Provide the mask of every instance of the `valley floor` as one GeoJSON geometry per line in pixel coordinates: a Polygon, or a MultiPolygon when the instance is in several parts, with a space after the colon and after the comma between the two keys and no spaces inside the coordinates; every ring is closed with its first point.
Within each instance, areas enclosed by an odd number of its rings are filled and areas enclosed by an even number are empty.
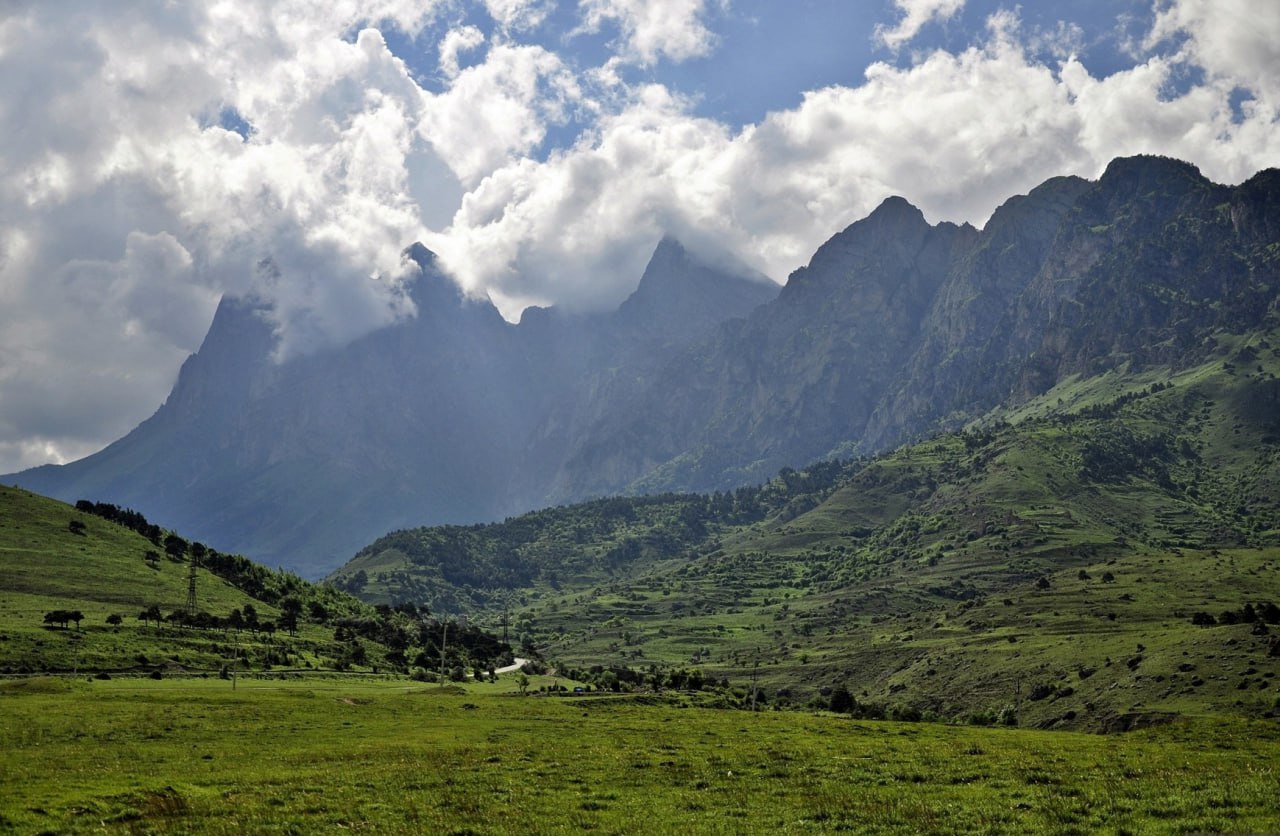
{"type": "Polygon", "coordinates": [[[1272,832],[1280,830],[1280,726],[1272,722],[1194,718],[1124,736],[859,721],[824,714],[718,710],[695,704],[689,696],[574,697],[518,696],[513,675],[496,683],[443,688],[400,680],[374,683],[335,678],[298,682],[258,679],[238,680],[129,680],[18,679],[0,683],[0,826],[6,832],[315,832],[348,828],[371,832],[475,833],[600,831],[608,833],[1039,832],[1272,832]]]}

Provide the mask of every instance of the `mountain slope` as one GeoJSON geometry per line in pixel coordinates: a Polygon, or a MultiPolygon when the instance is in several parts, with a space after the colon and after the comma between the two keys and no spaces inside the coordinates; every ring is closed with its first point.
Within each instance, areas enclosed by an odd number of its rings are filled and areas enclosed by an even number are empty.
{"type": "Polygon", "coordinates": [[[726,323],[709,339],[689,347],[656,376],[648,388],[607,404],[603,418],[575,442],[553,495],[557,499],[608,492],[636,480],[639,488],[726,488],[757,480],[787,464],[801,464],[827,454],[838,442],[859,436],[883,387],[900,372],[903,359],[922,326],[922,318],[957,252],[978,234],[971,227],[929,226],[919,211],[900,198],[890,198],[869,216],[822,245],[808,266],[794,273],[778,298],[743,321],[726,323]]]}
{"type": "MultiPolygon", "coordinates": [[[[140,620],[139,613],[154,606],[165,617],[184,609],[188,592],[189,564],[186,556],[166,549],[156,528],[155,542],[122,524],[22,490],[0,487],[0,672],[147,671],[162,668],[209,670],[232,664],[244,669],[276,664],[319,663],[333,654],[332,631],[303,619],[296,635],[272,639],[255,629],[238,636],[237,649],[222,646],[223,632],[161,625],[157,620],[140,620]],[[43,616],[61,609],[84,616],[74,627],[50,627],[43,616]],[[113,626],[107,619],[114,614],[121,622],[113,626]]],[[[221,617],[255,608],[263,624],[281,622],[281,602],[286,598],[320,606],[327,618],[370,617],[373,610],[334,590],[310,585],[294,576],[270,572],[236,557],[207,552],[204,567],[197,569],[196,602],[200,611],[221,617]]]]}
{"type": "Polygon", "coordinates": [[[0,487],[0,673],[94,673],[105,678],[115,674],[197,673],[268,670],[281,667],[304,671],[389,670],[407,673],[411,665],[437,669],[443,657],[450,668],[466,664],[486,668],[509,662],[508,645],[473,626],[450,624],[445,655],[440,650],[445,624],[414,608],[376,609],[330,586],[310,584],[295,575],[269,570],[240,556],[225,554],[161,529],[136,512],[110,505],[81,502],[73,507],[17,489],[0,487]],[[192,559],[196,560],[195,613],[186,610],[192,559]]]}
{"type": "Polygon", "coordinates": [[[428,522],[474,523],[550,504],[608,495],[731,489],[828,456],[872,454],[1025,402],[1070,379],[1150,367],[1191,368],[1210,354],[1216,328],[1239,334],[1272,327],[1280,314],[1280,172],[1268,169],[1235,188],[1212,184],[1188,163],[1139,156],[1114,161],[1096,182],[1058,177],[998,208],[984,229],[927,222],[919,210],[897,197],[829,240],[780,292],[724,259],[700,260],[669,239],[660,243],[636,293],[612,314],[580,315],[533,308],[513,327],[488,303],[463,300],[421,246],[411,251],[424,270],[414,289],[419,315],[343,347],[278,364],[271,360],[272,333],[250,305],[228,301],[164,407],[125,439],[81,462],[5,478],[54,496],[126,503],[201,537],[316,576],[332,569],[383,531],[428,522]]]}
{"type": "Polygon", "coordinates": [[[1163,712],[1272,712],[1280,695],[1280,625],[1280,552],[1280,330],[1240,335],[1218,333],[1204,363],[1182,371],[1163,366],[1070,379],[1014,410],[998,410],[967,431],[939,436],[880,457],[784,472],[761,488],[715,494],[619,499],[544,511],[489,526],[397,532],[372,544],[334,578],[341,585],[364,570],[364,597],[454,602],[496,618],[504,603],[515,608],[517,636],[570,666],[699,666],[707,676],[741,682],[758,673],[772,696],[804,701],[842,683],[863,701],[952,717],[1016,711],[1021,722],[1106,728],[1163,712]]]}
{"type": "Polygon", "coordinates": [[[1213,328],[1255,329],[1276,316],[1280,285],[1275,233],[1280,223],[1280,172],[1268,169],[1235,188],[1211,184],[1191,165],[1164,158],[1138,157],[1114,161],[1097,182],[1058,177],[997,209],[984,230],[929,225],[911,205],[896,197],[822,246],[809,265],[793,274],[780,296],[743,322],[728,324],[672,361],[647,390],[612,405],[569,453],[556,497],[563,499],[621,489],[637,492],[722,489],[765,477],[783,465],[798,466],[824,455],[875,452],[944,427],[957,427],[993,408],[1034,397],[1072,374],[1093,374],[1128,363],[1195,364],[1203,354],[1203,340],[1213,328]]]}
{"type": "Polygon", "coordinates": [[[409,250],[423,271],[411,289],[418,315],[341,347],[277,363],[271,358],[276,344],[266,313],[247,300],[223,299],[202,348],[185,365],[170,397],[152,418],[101,452],[70,465],[42,467],[4,479],[68,501],[84,497],[145,509],[150,516],[193,535],[314,576],[330,571],[376,535],[393,528],[433,521],[471,522],[542,504],[547,471],[555,467],[555,419],[569,429],[592,388],[607,388],[604,373],[643,374],[693,335],[726,317],[744,312],[775,295],[777,287],[757,276],[740,277],[706,266],[668,239],[659,248],[636,293],[614,315],[578,316],[533,311],[519,327],[506,323],[490,303],[464,299],[421,245],[409,250]]]}

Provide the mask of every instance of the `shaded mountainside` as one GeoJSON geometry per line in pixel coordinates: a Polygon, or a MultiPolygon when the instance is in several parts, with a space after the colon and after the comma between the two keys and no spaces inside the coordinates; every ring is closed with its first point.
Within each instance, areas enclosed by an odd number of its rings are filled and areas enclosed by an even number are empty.
{"type": "Polygon", "coordinates": [[[743,682],[758,674],[770,699],[803,703],[843,684],[862,702],[950,718],[1015,716],[1024,724],[1115,728],[1170,713],[1222,711],[1261,715],[1280,706],[1280,334],[1275,330],[1240,337],[1218,332],[1200,365],[1181,370],[1159,365],[1070,378],[1014,409],[996,410],[964,431],[945,433],[881,456],[785,470],[760,487],[713,493],[613,499],[542,511],[486,526],[429,528],[395,532],[367,546],[333,581],[371,601],[411,600],[467,610],[495,623],[506,608],[514,613],[515,638],[572,667],[699,667],[707,677],[743,682]]]}
{"type": "Polygon", "coordinates": [[[331,570],[378,534],[414,524],[480,522],[542,506],[607,495],[731,490],[825,457],[866,456],[1028,401],[1074,376],[1196,366],[1212,351],[1207,338],[1218,330],[1241,334],[1272,327],[1280,316],[1280,172],[1268,169],[1235,188],[1212,184],[1186,163],[1153,156],[1114,160],[1097,182],[1057,177],[999,207],[983,229],[931,223],[903,198],[893,198],[828,241],[780,292],[742,268],[714,266],[664,238],[633,296],[612,314],[587,316],[530,308],[517,326],[507,324],[489,303],[462,300],[423,247],[411,250],[424,269],[413,290],[419,316],[338,349],[274,365],[270,329],[250,304],[225,300],[202,349],[188,362],[166,406],[122,441],[83,461],[4,478],[66,500],[85,496],[139,507],[170,525],[312,576],[331,570]]]}
{"type": "Polygon", "coordinates": [[[335,567],[374,536],[393,528],[430,521],[486,520],[541,504],[543,472],[554,466],[554,443],[530,443],[535,433],[555,442],[546,417],[555,414],[567,429],[584,419],[575,413],[607,374],[644,373],[681,344],[725,317],[742,314],[776,294],[776,286],[759,276],[737,277],[701,264],[673,241],[663,240],[635,295],[612,315],[574,316],[552,311],[530,311],[518,327],[505,322],[491,303],[464,299],[421,245],[409,250],[423,271],[411,289],[418,316],[335,349],[276,364],[272,359],[275,342],[266,313],[249,300],[223,299],[201,350],[186,362],[170,397],[151,419],[98,454],[68,465],[37,468],[5,479],[68,502],[84,496],[139,508],[169,525],[314,577],[335,567]]]}

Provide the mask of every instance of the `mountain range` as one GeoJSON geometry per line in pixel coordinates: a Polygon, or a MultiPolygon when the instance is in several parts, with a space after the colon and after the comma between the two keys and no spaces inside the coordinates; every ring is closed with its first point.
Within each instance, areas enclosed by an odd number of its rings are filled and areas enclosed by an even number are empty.
{"type": "Polygon", "coordinates": [[[727,260],[700,260],[671,239],[661,241],[634,294],[611,314],[576,314],[533,308],[511,325],[487,302],[464,298],[421,245],[408,251],[423,270],[411,290],[419,315],[346,345],[277,363],[269,319],[252,299],[223,299],[201,349],[187,361],[166,404],[133,432],[93,456],[67,465],[42,467],[0,479],[64,500],[86,498],[140,508],[164,525],[313,577],[334,569],[375,536],[410,525],[484,522],[538,507],[608,494],[722,490],[762,482],[784,467],[882,451],[1029,401],[1070,379],[1151,367],[1190,368],[1210,357],[1217,332],[1244,333],[1273,327],[1280,312],[1280,171],[1269,169],[1234,187],[1210,183],[1191,165],[1163,157],[1116,159],[1097,181],[1057,177],[999,207],[983,227],[928,222],[919,210],[896,196],[830,239],[781,288],[727,260]]]}

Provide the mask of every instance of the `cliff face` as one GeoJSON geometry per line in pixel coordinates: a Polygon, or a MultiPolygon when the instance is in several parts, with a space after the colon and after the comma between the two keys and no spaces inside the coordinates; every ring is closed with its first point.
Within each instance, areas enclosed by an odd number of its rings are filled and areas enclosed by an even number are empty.
{"type": "Polygon", "coordinates": [[[860,434],[887,382],[900,372],[950,262],[977,232],[951,225],[929,226],[919,211],[900,198],[891,198],[864,220],[849,227],[821,247],[808,266],[794,273],[778,298],[743,321],[730,322],[673,358],[643,391],[633,392],[628,400],[611,403],[598,423],[577,437],[551,490],[553,500],[607,492],[640,479],[641,486],[720,489],[763,478],[785,465],[807,461],[831,451],[833,444],[860,434]]]}
{"type": "Polygon", "coordinates": [[[503,321],[491,304],[463,300],[423,247],[411,251],[424,270],[413,290],[418,316],[343,347],[276,365],[271,328],[250,302],[224,300],[201,350],[188,361],[166,405],[128,436],[87,460],[6,478],[54,497],[118,502],[224,548],[319,576],[389,529],[410,525],[487,520],[548,504],[615,492],[731,488],[828,455],[874,452],[1043,392],[1068,375],[1194,362],[1214,330],[1249,332],[1280,315],[1280,172],[1269,170],[1234,188],[1212,184],[1185,162],[1142,157],[1115,161],[1097,182],[1058,177],[998,208],[984,229],[929,222],[903,198],[893,198],[825,243],[780,291],[744,270],[714,265],[667,239],[660,244],[634,295],[612,314],[587,316],[531,308],[516,327],[503,321]]]}
{"type": "Polygon", "coordinates": [[[275,363],[275,339],[265,311],[246,300],[223,299],[200,350],[185,363],[167,403],[130,434],[93,456],[65,466],[37,468],[5,479],[65,500],[90,498],[142,509],[151,519],[217,546],[317,577],[339,565],[370,539],[391,529],[432,521],[477,522],[538,505],[568,430],[590,419],[592,404],[608,387],[600,379],[621,368],[623,378],[639,376],[722,319],[746,312],[777,294],[777,286],[761,277],[734,275],[701,263],[673,241],[663,241],[634,296],[613,315],[576,316],[531,310],[518,327],[505,322],[490,303],[464,299],[421,245],[409,250],[423,271],[411,289],[418,315],[342,347],[275,363]]]}
{"type": "Polygon", "coordinates": [[[1154,364],[1185,365],[1199,356],[1201,342],[1215,329],[1249,332],[1276,315],[1280,272],[1276,233],[1280,173],[1268,169],[1235,189],[1212,184],[1187,163],[1161,158],[1116,159],[1097,182],[1058,177],[998,208],[982,231],[943,224],[931,228],[910,204],[895,198],[821,247],[809,265],[795,272],[778,298],[742,323],[731,323],[672,362],[646,391],[584,433],[566,463],[553,496],[564,499],[626,486],[633,490],[714,490],[765,478],[784,465],[798,466],[819,456],[876,452],[938,429],[959,426],[1001,404],[1016,403],[1043,392],[1067,376],[1154,364]]]}

